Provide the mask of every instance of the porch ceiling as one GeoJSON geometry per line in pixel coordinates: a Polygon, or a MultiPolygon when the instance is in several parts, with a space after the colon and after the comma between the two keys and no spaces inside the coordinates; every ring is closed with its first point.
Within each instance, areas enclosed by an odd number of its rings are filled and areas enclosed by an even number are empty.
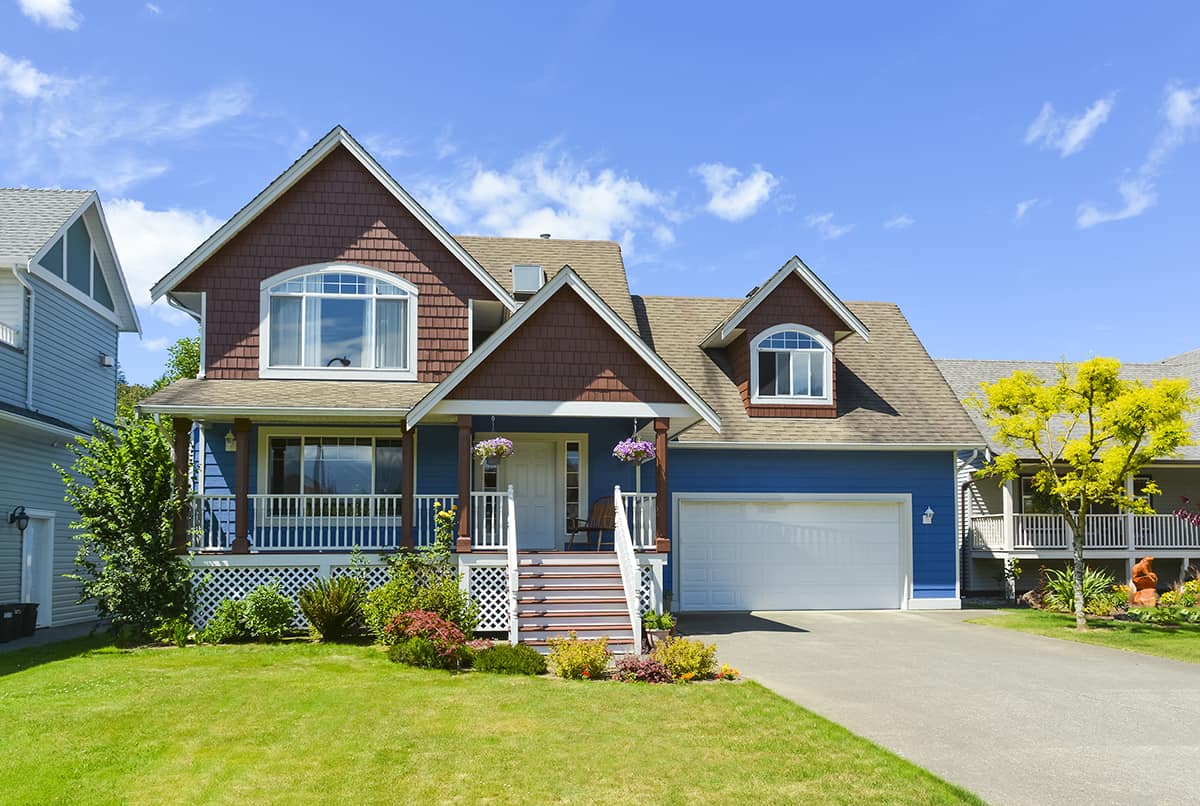
{"type": "Polygon", "coordinates": [[[187,379],[178,381],[142,401],[139,407],[145,413],[219,420],[234,417],[269,416],[276,419],[323,417],[339,419],[370,418],[374,421],[403,420],[412,406],[435,387],[433,383],[399,383],[378,381],[221,379],[187,379]]]}

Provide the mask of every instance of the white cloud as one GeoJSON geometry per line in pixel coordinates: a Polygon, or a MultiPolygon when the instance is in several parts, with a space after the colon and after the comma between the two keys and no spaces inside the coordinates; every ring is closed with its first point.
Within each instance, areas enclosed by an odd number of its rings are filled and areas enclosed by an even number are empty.
{"type": "Polygon", "coordinates": [[[69,88],[70,81],[39,71],[29,60],[16,60],[0,52],[0,90],[16,95],[19,99],[30,100],[52,96],[69,88]]]}
{"type": "Polygon", "coordinates": [[[69,30],[77,30],[82,18],[73,7],[71,0],[18,0],[21,12],[36,23],[43,24],[52,29],[69,30]]]}
{"type": "Polygon", "coordinates": [[[0,114],[6,129],[5,149],[0,149],[0,171],[9,183],[20,184],[94,187],[107,195],[121,195],[138,183],[164,174],[170,165],[163,151],[166,145],[206,134],[217,125],[244,115],[249,110],[253,94],[247,86],[238,83],[215,87],[196,97],[177,102],[132,97],[111,91],[105,80],[93,77],[64,77],[47,74],[28,61],[17,61],[0,52],[0,114]]]}
{"type": "Polygon", "coordinates": [[[413,152],[407,141],[398,137],[390,137],[379,134],[372,134],[363,138],[363,144],[372,155],[379,159],[397,159],[412,156],[413,152]]]}
{"type": "Polygon", "coordinates": [[[768,200],[779,181],[773,174],[757,165],[744,177],[739,169],[720,163],[707,163],[694,167],[693,172],[701,177],[710,196],[706,209],[711,213],[728,221],[739,221],[752,215],[768,200]]]}
{"type": "Polygon", "coordinates": [[[452,137],[452,130],[447,127],[434,140],[434,151],[437,159],[445,159],[455,155],[459,149],[457,144],[452,137]]]}
{"type": "Polygon", "coordinates": [[[900,214],[884,221],[883,228],[889,230],[901,230],[909,228],[915,223],[916,220],[906,214],[900,214]]]}
{"type": "Polygon", "coordinates": [[[556,238],[615,239],[630,247],[639,230],[654,234],[665,218],[664,204],[667,197],[633,178],[610,168],[594,169],[549,146],[519,158],[505,169],[487,167],[477,160],[463,161],[457,176],[414,182],[419,199],[444,223],[465,232],[532,238],[545,232],[556,238]]]}
{"type": "Polygon", "coordinates": [[[1044,206],[1049,203],[1038,198],[1030,198],[1018,202],[1015,207],[1014,218],[1015,221],[1021,221],[1033,209],[1037,207],[1044,206]]]}
{"type": "Polygon", "coordinates": [[[1096,101],[1080,115],[1070,118],[1056,114],[1051,102],[1045,102],[1038,115],[1027,129],[1024,141],[1028,146],[1039,142],[1042,148],[1058,150],[1063,157],[1069,156],[1081,150],[1087,142],[1108,119],[1114,105],[1114,95],[1109,95],[1096,101]]]}
{"type": "Polygon", "coordinates": [[[1172,82],[1166,87],[1166,94],[1161,112],[1165,121],[1145,159],[1132,178],[1119,180],[1118,189],[1123,204],[1115,210],[1105,210],[1092,201],[1080,205],[1077,212],[1077,225],[1084,229],[1100,224],[1132,218],[1140,215],[1157,202],[1156,179],[1176,149],[1188,142],[1200,128],[1200,86],[1188,88],[1172,82]]]}
{"type": "Polygon", "coordinates": [[[838,225],[833,222],[834,213],[830,212],[809,214],[805,220],[807,226],[817,231],[823,238],[832,240],[837,239],[847,234],[853,229],[853,225],[838,225]]]}
{"type": "Polygon", "coordinates": [[[153,3],[147,2],[144,7],[150,12],[155,15],[161,15],[161,8],[157,5],[153,3]]]}
{"type": "MultiPolygon", "coordinates": [[[[105,214],[130,292],[136,305],[143,307],[150,306],[150,288],[223,223],[205,212],[180,209],[157,210],[147,209],[142,201],[119,198],[104,203],[105,214]]],[[[169,321],[175,321],[179,316],[164,304],[155,306],[155,311],[169,321]]]]}
{"type": "Polygon", "coordinates": [[[665,225],[660,224],[654,227],[652,231],[652,235],[655,241],[664,246],[675,243],[676,237],[672,229],[665,225]]]}
{"type": "Polygon", "coordinates": [[[139,342],[139,346],[144,350],[150,352],[157,352],[165,350],[168,345],[173,343],[173,340],[167,337],[156,337],[152,338],[144,338],[139,342]]]}

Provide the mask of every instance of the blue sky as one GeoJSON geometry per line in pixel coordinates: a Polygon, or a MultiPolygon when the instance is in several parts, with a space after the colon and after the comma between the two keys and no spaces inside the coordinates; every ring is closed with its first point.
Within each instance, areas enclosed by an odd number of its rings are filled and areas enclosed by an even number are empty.
{"type": "MultiPolygon", "coordinates": [[[[1196,46],[1200,7],[1183,4],[1146,11],[1116,4],[840,4],[834,9],[811,5],[663,3],[377,4],[237,3],[0,0],[0,123],[7,134],[0,155],[0,184],[99,188],[135,298],[147,305],[149,286],[332,126],[341,122],[454,233],[613,238],[622,242],[635,293],[741,296],[797,253],[845,300],[895,300],[933,355],[943,357],[1078,359],[1100,354],[1149,361],[1200,346],[1194,319],[1200,234],[1200,60],[1196,46]]],[[[130,380],[146,381],[159,374],[168,341],[195,328],[157,304],[142,310],[144,336],[123,339],[120,362],[130,380]]]]}

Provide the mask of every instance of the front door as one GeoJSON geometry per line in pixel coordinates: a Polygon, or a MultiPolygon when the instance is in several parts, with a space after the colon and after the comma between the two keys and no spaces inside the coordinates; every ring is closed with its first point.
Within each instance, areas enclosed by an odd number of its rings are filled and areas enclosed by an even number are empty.
{"type": "Polygon", "coordinates": [[[512,456],[500,462],[500,490],[513,485],[517,515],[517,542],[520,549],[553,549],[557,547],[557,496],[556,471],[557,443],[550,441],[521,440],[512,456]]]}
{"type": "Polygon", "coordinates": [[[22,558],[21,595],[22,602],[38,603],[36,626],[41,627],[50,626],[52,615],[53,550],[53,537],[52,518],[35,516],[30,517],[29,524],[23,535],[22,558]]]}

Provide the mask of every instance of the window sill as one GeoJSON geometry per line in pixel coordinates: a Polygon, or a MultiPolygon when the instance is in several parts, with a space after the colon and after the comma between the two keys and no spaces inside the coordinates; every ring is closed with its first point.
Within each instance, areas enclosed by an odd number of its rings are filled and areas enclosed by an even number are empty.
{"type": "Polygon", "coordinates": [[[751,405],[764,406],[775,406],[816,407],[833,405],[833,399],[829,396],[819,398],[811,397],[765,396],[754,395],[751,399],[751,405]]]}
{"type": "Polygon", "coordinates": [[[303,368],[259,367],[259,379],[322,380],[366,380],[389,381],[417,381],[417,375],[414,370],[387,370],[333,367],[323,368],[303,368]]]}

